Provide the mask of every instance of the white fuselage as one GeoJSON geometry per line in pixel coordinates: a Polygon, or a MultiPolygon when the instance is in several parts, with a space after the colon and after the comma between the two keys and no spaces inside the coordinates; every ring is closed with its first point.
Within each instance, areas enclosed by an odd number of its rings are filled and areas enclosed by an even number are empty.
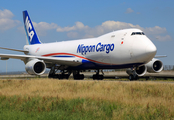
{"type": "Polygon", "coordinates": [[[139,34],[139,33],[143,33],[141,30],[137,29],[124,29],[126,30],[121,30],[112,32],[96,38],[84,39],[80,40],[64,41],[60,42],[43,44],[27,45],[24,46],[24,50],[28,50],[30,55],[38,56],[53,57],[73,57],[75,61],[78,61],[83,63],[81,64],[86,64],[91,63],[99,65],[97,66],[93,66],[88,68],[86,65],[85,70],[86,69],[97,67],[105,69],[110,68],[117,68],[116,66],[120,66],[118,68],[134,67],[134,66],[144,64],[148,62],[155,56],[156,52],[156,48],[154,44],[143,34],[139,34]],[[135,32],[135,34],[131,33],[135,32]]]}

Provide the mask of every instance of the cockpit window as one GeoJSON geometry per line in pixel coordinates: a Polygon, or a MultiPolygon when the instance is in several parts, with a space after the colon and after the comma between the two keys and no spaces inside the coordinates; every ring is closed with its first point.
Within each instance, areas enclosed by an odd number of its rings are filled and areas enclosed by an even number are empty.
{"type": "Polygon", "coordinates": [[[134,32],[130,35],[146,35],[142,32],[134,32]]]}

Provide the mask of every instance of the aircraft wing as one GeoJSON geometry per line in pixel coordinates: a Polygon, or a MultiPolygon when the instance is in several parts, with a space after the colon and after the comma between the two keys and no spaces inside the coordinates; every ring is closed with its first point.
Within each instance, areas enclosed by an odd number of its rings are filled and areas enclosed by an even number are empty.
{"type": "Polygon", "coordinates": [[[75,62],[75,59],[73,58],[66,58],[60,57],[62,58],[52,57],[46,57],[38,56],[26,55],[22,55],[8,54],[0,54],[1,60],[6,60],[10,58],[17,59],[21,59],[23,61],[27,61],[27,59],[35,59],[44,60],[45,63],[53,63],[61,65],[76,66],[82,64],[81,62],[75,62]]]}
{"type": "Polygon", "coordinates": [[[28,53],[30,51],[22,50],[14,49],[1,47],[0,48],[1,49],[9,50],[21,52],[28,53]]]}
{"type": "Polygon", "coordinates": [[[157,55],[153,58],[158,58],[167,57],[167,55],[157,55]]]}

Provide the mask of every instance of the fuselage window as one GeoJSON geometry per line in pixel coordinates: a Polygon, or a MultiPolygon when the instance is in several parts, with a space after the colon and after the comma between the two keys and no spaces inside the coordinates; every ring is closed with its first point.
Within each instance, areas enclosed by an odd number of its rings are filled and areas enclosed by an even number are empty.
{"type": "Polygon", "coordinates": [[[135,35],[134,31],[131,35],[135,35]]]}

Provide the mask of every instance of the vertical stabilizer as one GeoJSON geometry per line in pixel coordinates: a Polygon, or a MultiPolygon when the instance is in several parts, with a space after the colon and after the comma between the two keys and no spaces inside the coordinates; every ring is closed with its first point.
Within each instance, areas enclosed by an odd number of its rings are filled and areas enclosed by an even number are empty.
{"type": "Polygon", "coordinates": [[[23,14],[24,26],[26,33],[27,40],[27,44],[31,45],[36,44],[41,44],[41,42],[38,37],[36,33],[31,20],[29,16],[27,11],[23,11],[23,14]]]}

